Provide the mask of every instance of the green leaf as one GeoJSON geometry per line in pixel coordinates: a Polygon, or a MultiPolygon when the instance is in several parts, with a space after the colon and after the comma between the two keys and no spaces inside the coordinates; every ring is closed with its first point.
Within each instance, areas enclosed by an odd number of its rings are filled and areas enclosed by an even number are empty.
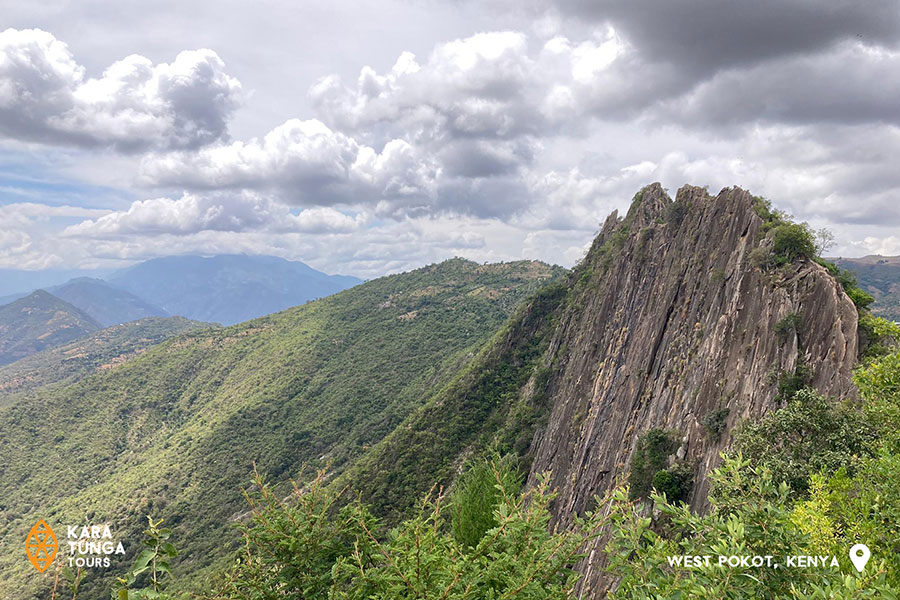
{"type": "Polygon", "coordinates": [[[149,549],[144,549],[137,557],[132,567],[132,572],[137,573],[142,571],[153,559],[156,555],[156,551],[149,549]]]}

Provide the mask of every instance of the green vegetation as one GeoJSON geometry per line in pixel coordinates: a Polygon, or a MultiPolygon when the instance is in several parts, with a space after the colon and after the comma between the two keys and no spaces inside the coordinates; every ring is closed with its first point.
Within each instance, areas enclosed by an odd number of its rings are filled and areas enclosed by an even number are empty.
{"type": "Polygon", "coordinates": [[[775,328],[775,332],[780,335],[797,332],[802,324],[802,316],[794,312],[790,312],[776,323],[775,328]]]}
{"type": "Polygon", "coordinates": [[[477,453],[493,449],[504,454],[512,450],[508,445],[513,439],[530,438],[534,428],[541,418],[542,395],[519,396],[523,386],[535,374],[553,328],[556,311],[567,298],[567,287],[553,284],[545,287],[519,309],[514,316],[452,381],[385,438],[341,477],[341,482],[358,488],[376,515],[396,520],[413,509],[416,501],[436,482],[440,485],[449,485],[455,474],[454,461],[464,450],[477,453]]]}
{"type": "Polygon", "coordinates": [[[630,502],[622,490],[616,495],[611,515],[613,534],[606,549],[610,560],[608,571],[621,580],[610,598],[619,600],[657,598],[731,599],[748,598],[791,598],[797,600],[844,598],[896,599],[890,565],[884,554],[875,554],[864,573],[857,575],[847,556],[848,545],[831,554],[839,559],[840,567],[795,569],[760,566],[717,566],[717,556],[771,556],[781,564],[786,556],[812,553],[811,537],[796,524],[796,515],[789,487],[773,478],[772,473],[738,456],[726,460],[711,476],[713,483],[709,511],[702,515],[692,513],[687,505],[670,502],[660,494],[652,494],[654,508],[660,515],[656,521],[630,502]],[[670,565],[667,556],[711,556],[709,566],[689,567],[670,565]]]}
{"type": "Polygon", "coordinates": [[[632,500],[649,497],[652,488],[668,492],[672,500],[683,500],[690,493],[690,482],[693,476],[692,470],[678,463],[667,469],[668,457],[674,453],[678,446],[678,432],[654,428],[641,435],[638,439],[628,475],[630,494],[632,500]]]}
{"type": "Polygon", "coordinates": [[[743,428],[735,438],[735,448],[755,465],[761,465],[771,472],[776,481],[787,483],[791,490],[801,495],[806,493],[810,476],[822,470],[833,473],[842,468],[853,470],[859,457],[872,455],[875,450],[876,435],[862,413],[850,404],[835,404],[812,390],[805,388],[795,393],[786,406],[743,428]]]}
{"type": "Polygon", "coordinates": [[[772,230],[773,251],[776,257],[776,263],[780,258],[789,263],[799,259],[812,259],[815,255],[815,241],[814,234],[806,224],[791,223],[779,225],[772,230]]]}
{"type": "MultiPolygon", "coordinates": [[[[240,548],[240,541],[227,527],[244,504],[239,491],[253,462],[272,477],[277,489],[306,464],[313,468],[329,467],[334,478],[375,447],[412,414],[418,414],[436,392],[449,389],[456,373],[486,357],[478,352],[526,297],[563,271],[534,261],[482,266],[460,259],[366,283],[331,297],[232,327],[197,330],[155,346],[140,356],[69,385],[48,386],[31,391],[28,402],[16,402],[0,411],[0,538],[21,539],[39,517],[51,523],[81,522],[88,519],[109,521],[123,538],[134,539],[145,527],[144,514],[165,518],[180,546],[178,590],[196,583],[240,548]]],[[[491,355],[491,363],[508,367],[477,375],[484,394],[467,400],[478,405],[484,398],[503,406],[520,377],[527,377],[538,343],[527,328],[506,330],[517,342],[517,352],[491,355]]],[[[24,574],[31,567],[17,556],[0,555],[0,579],[28,582],[13,598],[28,598],[52,587],[51,579],[24,574]]],[[[466,414],[463,408],[459,414],[442,412],[439,421],[460,434],[459,445],[470,432],[493,423],[485,413],[466,414]]],[[[82,583],[82,594],[89,598],[108,588],[110,573],[90,573],[82,583]]],[[[539,295],[533,313],[535,320],[544,302],[539,295]]],[[[395,464],[397,476],[404,476],[403,463],[395,464]]],[[[407,461],[417,469],[415,454],[407,461]]],[[[130,561],[136,548],[127,546],[130,561]]]]}
{"type": "Polygon", "coordinates": [[[164,600],[170,597],[161,593],[166,584],[172,577],[170,563],[178,554],[174,545],[168,541],[172,534],[172,530],[168,528],[161,528],[162,520],[154,521],[152,517],[148,516],[148,527],[145,531],[144,548],[137,556],[131,568],[124,578],[117,579],[119,584],[113,594],[113,600],[164,600]],[[135,587],[141,578],[146,579],[146,586],[135,587]]]}
{"type": "Polygon", "coordinates": [[[82,338],[101,328],[100,324],[79,309],[42,290],[38,290],[30,295],[0,307],[0,365],[4,365],[49,348],[82,338]]]}
{"type": "Polygon", "coordinates": [[[323,474],[306,485],[296,485],[288,499],[283,500],[260,478],[255,479],[258,491],[251,496],[251,523],[243,528],[246,552],[207,600],[344,600],[429,598],[455,600],[478,598],[544,600],[569,598],[578,577],[572,569],[585,542],[599,534],[607,519],[598,511],[576,521],[573,527],[550,533],[548,506],[553,497],[544,482],[522,495],[506,487],[497,467],[492,474],[498,490],[488,507],[496,523],[473,544],[458,542],[446,513],[454,511],[443,495],[429,495],[419,502],[413,516],[385,532],[367,506],[355,499],[342,504],[339,493],[323,482],[323,474]]]}
{"type": "Polygon", "coordinates": [[[654,475],[652,481],[652,487],[660,494],[664,495],[669,501],[674,503],[687,501],[690,495],[692,489],[694,473],[692,468],[688,465],[684,463],[678,463],[667,469],[657,471],[654,475]]]}
{"type": "Polygon", "coordinates": [[[62,382],[71,383],[96,371],[107,370],[143,353],[150,347],[179,334],[212,326],[179,317],[163,318],[154,317],[110,327],[98,331],[85,338],[46,350],[22,359],[9,365],[0,366],[0,405],[14,401],[20,393],[53,383],[62,382]]]}
{"type": "Polygon", "coordinates": [[[514,496],[519,493],[521,486],[521,479],[511,459],[503,460],[497,454],[491,459],[477,459],[457,481],[451,497],[451,531],[455,540],[464,548],[468,547],[475,548],[488,531],[498,526],[498,522],[493,510],[501,503],[504,494],[514,496]]]}
{"type": "Polygon", "coordinates": [[[711,439],[718,442],[727,425],[727,418],[730,413],[730,408],[726,407],[722,407],[708,412],[703,419],[703,424],[711,439]]]}

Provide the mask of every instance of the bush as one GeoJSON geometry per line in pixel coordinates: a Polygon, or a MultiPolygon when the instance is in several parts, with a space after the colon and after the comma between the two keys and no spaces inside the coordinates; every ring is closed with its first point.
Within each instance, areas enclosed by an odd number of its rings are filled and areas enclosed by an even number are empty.
{"type": "Polygon", "coordinates": [[[775,328],[775,332],[780,335],[784,335],[788,333],[797,331],[802,323],[802,316],[794,312],[790,312],[776,323],[775,328]]]}
{"type": "Polygon", "coordinates": [[[749,598],[792,598],[796,600],[823,600],[827,598],[863,598],[896,599],[888,567],[874,556],[864,573],[857,576],[850,563],[845,546],[832,553],[840,562],[840,566],[820,569],[785,569],[782,558],[787,556],[813,554],[810,536],[794,522],[789,487],[780,483],[766,468],[754,467],[740,457],[731,457],[710,475],[715,492],[710,496],[710,510],[704,514],[693,514],[688,506],[668,501],[658,494],[652,496],[656,521],[626,499],[623,491],[616,494],[611,510],[613,525],[611,538],[605,550],[610,562],[606,570],[619,581],[609,597],[615,600],[638,600],[672,598],[724,599],[749,598]],[[773,565],[718,568],[716,555],[773,556],[773,565]],[[710,555],[710,566],[689,567],[672,565],[671,557],[710,555]],[[667,527],[658,527],[663,520],[667,527]]]}
{"type": "MultiPolygon", "coordinates": [[[[467,600],[474,598],[517,598],[533,600],[567,600],[580,576],[574,570],[584,543],[599,536],[609,519],[603,511],[591,512],[560,531],[551,531],[549,505],[553,498],[545,479],[521,497],[497,483],[499,501],[494,510],[495,525],[472,547],[459,544],[447,526],[444,497],[427,497],[419,503],[416,514],[389,532],[383,532],[372,519],[370,512],[357,500],[339,509],[335,504],[336,495],[321,483],[321,476],[307,488],[296,488],[289,502],[282,501],[257,477],[262,503],[254,502],[252,524],[245,528],[246,551],[209,600],[364,600],[374,598],[382,600],[428,599],[467,600]]],[[[605,506],[609,499],[594,501],[605,506]]]]}
{"type": "Polygon", "coordinates": [[[510,497],[517,495],[521,486],[521,480],[510,457],[503,459],[495,456],[492,460],[483,459],[477,460],[459,479],[451,496],[451,530],[456,541],[463,547],[475,547],[487,531],[497,526],[495,509],[505,499],[502,494],[506,493],[510,497]]]}
{"type": "Polygon", "coordinates": [[[667,467],[667,457],[677,449],[677,443],[675,433],[658,428],[652,428],[639,437],[631,464],[629,475],[630,499],[645,498],[649,495],[655,475],[667,467]]]}
{"type": "Polygon", "coordinates": [[[875,300],[875,298],[860,288],[856,287],[848,288],[845,288],[845,291],[850,298],[852,300],[858,311],[866,310],[875,300]]]}
{"type": "Polygon", "coordinates": [[[660,494],[664,494],[667,499],[670,503],[682,502],[686,502],[690,495],[692,488],[694,474],[690,466],[684,463],[677,463],[668,469],[658,471],[654,476],[652,482],[652,487],[660,494]]]}
{"type": "Polygon", "coordinates": [[[703,425],[714,441],[719,440],[727,425],[726,421],[731,409],[727,407],[723,407],[709,412],[704,416],[703,425]]]}
{"type": "Polygon", "coordinates": [[[806,224],[786,223],[774,228],[772,232],[773,252],[777,257],[782,257],[789,262],[799,259],[811,259],[815,257],[815,236],[806,224]]]}
{"type": "Polygon", "coordinates": [[[761,465],[772,472],[776,481],[785,481],[794,492],[804,495],[807,491],[810,476],[824,469],[829,472],[834,472],[843,467],[852,473],[860,457],[874,453],[877,435],[861,411],[848,404],[836,404],[810,389],[803,389],[795,393],[788,405],[747,426],[735,438],[735,449],[756,465],[761,465]]]}
{"type": "Polygon", "coordinates": [[[773,268],[776,266],[775,257],[770,247],[766,246],[760,246],[753,249],[749,254],[748,259],[751,265],[765,271],[773,268]]]}

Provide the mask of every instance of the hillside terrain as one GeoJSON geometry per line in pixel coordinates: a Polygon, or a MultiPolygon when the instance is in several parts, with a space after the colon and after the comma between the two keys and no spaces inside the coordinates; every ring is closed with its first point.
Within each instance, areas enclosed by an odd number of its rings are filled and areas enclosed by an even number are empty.
{"type": "Polygon", "coordinates": [[[219,255],[213,257],[177,256],[154,259],[113,274],[107,281],[112,284],[164,309],[168,314],[182,316],[195,320],[229,325],[272,313],[341,291],[360,283],[358,278],[322,273],[300,262],[265,256],[219,255]]]}
{"type": "Polygon", "coordinates": [[[99,330],[81,339],[37,353],[0,368],[0,402],[9,403],[17,394],[53,383],[82,378],[96,371],[108,370],[144,352],[150,347],[178,334],[211,326],[178,317],[163,318],[151,317],[99,330]]]}
{"type": "Polygon", "coordinates": [[[82,338],[101,328],[100,323],[82,311],[68,303],[42,290],[38,291],[4,306],[0,306],[0,365],[7,364],[43,350],[82,338]]]}
{"type": "Polygon", "coordinates": [[[852,272],[857,278],[861,288],[873,296],[875,300],[871,308],[874,314],[892,321],[900,322],[900,257],[891,257],[874,255],[860,258],[840,258],[834,260],[835,264],[852,272]]]}
{"type": "MultiPolygon", "coordinates": [[[[466,455],[487,448],[517,456],[531,487],[542,473],[552,473],[550,483],[560,494],[551,506],[555,521],[566,526],[592,506],[592,498],[623,482],[645,433],[654,430],[669,432],[678,476],[691,483],[678,492],[696,511],[707,507],[708,475],[732,441],[732,430],[781,407],[793,389],[804,384],[832,397],[853,396],[851,371],[858,357],[857,310],[829,269],[808,258],[780,257],[766,234],[782,222],[763,202],[736,187],[711,198],[702,188],[684,186],[673,202],[657,183],[637,195],[626,217],[610,215],[583,262],[560,284],[550,286],[524,305],[468,368],[342,476],[339,483],[356,487],[376,513],[392,520],[406,514],[433,484],[450,486],[466,455]]],[[[587,549],[593,559],[581,564],[583,592],[600,593],[609,582],[602,538],[587,549]]]]}
{"type": "MultiPolygon", "coordinates": [[[[39,577],[4,541],[23,539],[38,517],[54,522],[79,522],[87,518],[104,519],[129,541],[139,539],[147,513],[162,517],[178,532],[184,556],[178,567],[196,579],[239,546],[239,538],[229,525],[245,509],[241,495],[254,465],[277,482],[298,475],[302,466],[327,466],[337,474],[379,442],[468,362],[525,298],[564,270],[534,262],[481,265],[458,259],[410,272],[378,279],[318,301],[231,327],[192,331],[151,348],[138,357],[69,385],[38,388],[28,392],[29,398],[0,410],[0,538],[5,546],[0,560],[0,582],[27,581],[27,586],[3,592],[13,599],[39,597],[51,586],[52,572],[39,577]],[[52,444],[40,443],[51,435],[52,444]]],[[[106,597],[112,572],[84,582],[82,594],[88,598],[106,597]]]]}
{"type": "MultiPolygon", "coordinates": [[[[569,272],[532,262],[480,265],[459,259],[366,283],[316,302],[235,326],[187,332],[116,367],[73,383],[35,388],[0,412],[0,539],[20,539],[38,517],[62,523],[81,518],[107,520],[136,537],[146,514],[167,520],[181,551],[173,590],[212,593],[215,600],[278,597],[313,599],[512,596],[613,598],[692,597],[706,589],[715,597],[858,597],[880,597],[900,583],[900,561],[894,552],[900,517],[900,350],[900,328],[869,313],[872,298],[835,265],[817,255],[813,232],[740,188],[723,189],[715,198],[699,187],[684,186],[672,200],[658,183],[640,190],[626,215],[610,214],[582,262],[569,272]],[[679,570],[665,556],[732,551],[737,546],[751,553],[835,554],[842,563],[826,571],[679,570]],[[880,559],[858,578],[849,576],[846,548],[863,539],[880,559]],[[451,515],[441,516],[442,490],[449,490],[451,515]],[[52,446],[38,443],[50,430],[56,437],[52,446]],[[227,528],[241,523],[245,542],[227,528]],[[307,467],[297,488],[286,483],[307,467]]],[[[83,581],[85,596],[101,598],[109,589],[109,573],[83,581]]],[[[19,580],[22,565],[0,554],[0,582],[19,580]]],[[[35,576],[13,599],[39,597],[52,581],[35,576]]]]}

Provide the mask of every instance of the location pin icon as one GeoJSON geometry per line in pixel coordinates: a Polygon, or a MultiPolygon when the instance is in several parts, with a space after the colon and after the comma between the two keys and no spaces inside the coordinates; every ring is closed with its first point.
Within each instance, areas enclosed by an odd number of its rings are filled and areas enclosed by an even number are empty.
{"type": "Polygon", "coordinates": [[[850,548],[849,555],[850,559],[858,571],[862,572],[871,555],[869,548],[863,544],[857,544],[850,548]]]}

